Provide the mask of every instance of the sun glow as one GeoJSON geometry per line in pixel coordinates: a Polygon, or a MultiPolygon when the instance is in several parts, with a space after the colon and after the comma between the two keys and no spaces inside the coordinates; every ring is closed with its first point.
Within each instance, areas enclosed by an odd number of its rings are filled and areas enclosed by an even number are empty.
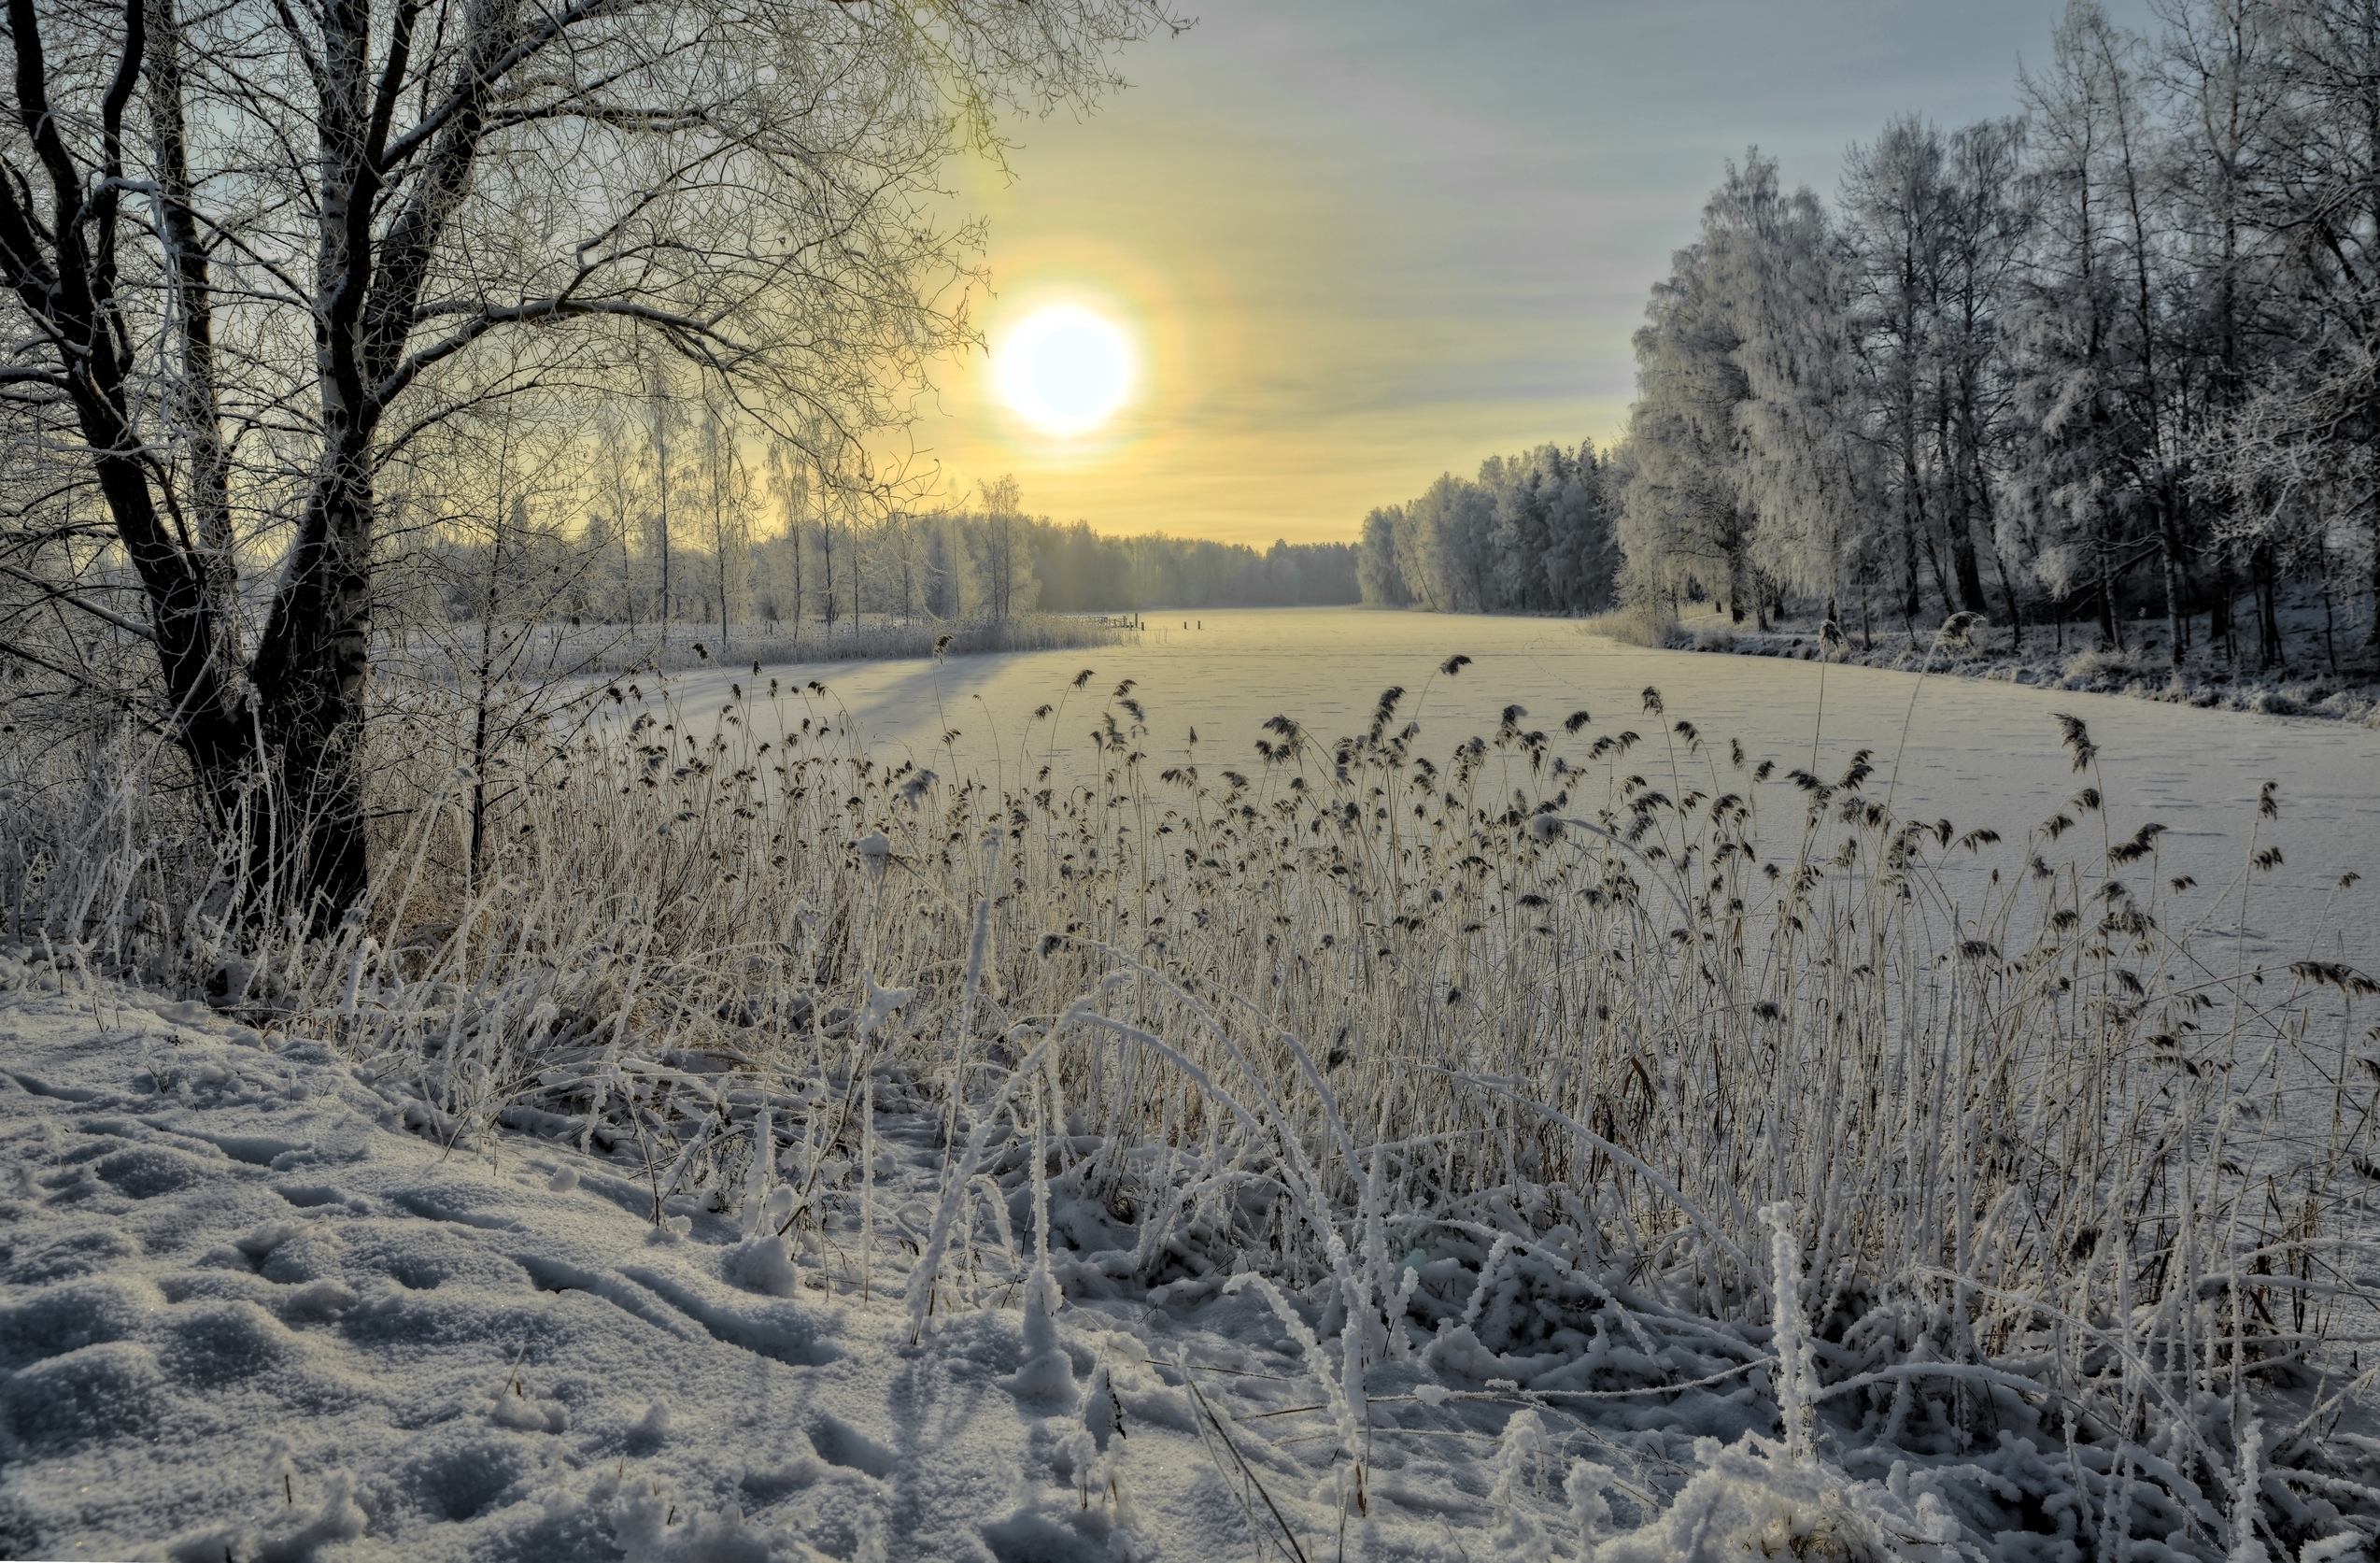
{"type": "Polygon", "coordinates": [[[1087,433],[1104,424],[1122,405],[1133,388],[1136,367],[1130,343],[1123,330],[1107,317],[1079,305],[1059,305],[1042,308],[1027,316],[999,342],[993,360],[1003,399],[1016,414],[1043,433],[1064,437],[1087,433]]]}

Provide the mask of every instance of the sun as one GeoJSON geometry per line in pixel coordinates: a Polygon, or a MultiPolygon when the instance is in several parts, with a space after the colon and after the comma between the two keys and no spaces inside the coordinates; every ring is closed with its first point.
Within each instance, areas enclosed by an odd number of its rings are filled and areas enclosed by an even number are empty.
{"type": "Polygon", "coordinates": [[[993,361],[1003,398],[1016,414],[1044,433],[1063,437],[1090,433],[1108,420],[1128,397],[1136,375],[1133,354],[1126,333],[1109,318],[1080,305],[1058,305],[1039,309],[1023,320],[998,344],[993,361]]]}

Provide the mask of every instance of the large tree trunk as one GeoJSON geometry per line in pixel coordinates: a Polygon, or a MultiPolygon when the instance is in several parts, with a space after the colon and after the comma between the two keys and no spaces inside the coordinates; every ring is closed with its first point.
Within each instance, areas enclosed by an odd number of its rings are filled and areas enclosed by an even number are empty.
{"type": "Polygon", "coordinates": [[[148,474],[131,450],[136,443],[129,429],[115,424],[112,406],[78,408],[103,496],[143,585],[165,691],[174,704],[169,732],[191,765],[195,780],[219,828],[228,827],[240,817],[248,789],[255,776],[255,736],[234,630],[217,612],[213,562],[175,547],[159,518],[148,474]]]}
{"type": "Polygon", "coordinates": [[[1976,490],[1982,508],[1982,519],[1985,532],[1990,542],[1990,550],[1999,582],[2001,586],[2011,634],[2011,654],[2020,653],[2023,644],[2023,621],[2021,603],[2014,588],[2008,569],[2005,551],[2001,546],[1990,488],[1978,476],[1976,490]]]}
{"type": "Polygon", "coordinates": [[[1963,500],[1950,519],[1950,538],[1954,572],[1960,597],[1960,606],[1966,611],[1981,615],[1989,611],[1980,576],[1977,551],[1975,546],[1971,516],[1963,500]]]}
{"type": "Polygon", "coordinates": [[[2186,533],[2187,519],[2183,497],[2169,486],[2160,514],[2160,540],[2169,637],[2171,641],[2171,666],[2181,668],[2190,648],[2190,600],[2194,590],[2188,565],[2186,533]]]}
{"type": "Polygon", "coordinates": [[[301,532],[253,666],[262,726],[275,785],[272,829],[262,845],[271,884],[284,903],[302,908],[319,927],[356,902],[368,883],[360,758],[370,636],[373,497],[369,432],[350,429],[335,440],[303,517],[301,532]]]}
{"type": "MultiPolygon", "coordinates": [[[[1936,420],[1937,451],[1951,490],[1946,516],[1952,559],[1952,573],[1958,590],[1958,608],[1980,616],[1988,613],[1973,531],[1974,495],[1968,481],[1967,463],[1959,457],[1948,395],[1936,390],[1944,409],[1936,420]]],[[[1946,590],[1946,616],[1952,611],[1946,590]]]]}
{"type": "Polygon", "coordinates": [[[2113,544],[2107,533],[2107,519],[2102,516],[2098,549],[2098,604],[2102,649],[2122,649],[2114,595],[2113,544]]]}
{"type": "Polygon", "coordinates": [[[2268,671],[2286,662],[2286,650],[2277,618],[2276,563],[2272,544],[2260,541],[2251,553],[2251,594],[2258,607],[2260,671],[2268,671]]]}

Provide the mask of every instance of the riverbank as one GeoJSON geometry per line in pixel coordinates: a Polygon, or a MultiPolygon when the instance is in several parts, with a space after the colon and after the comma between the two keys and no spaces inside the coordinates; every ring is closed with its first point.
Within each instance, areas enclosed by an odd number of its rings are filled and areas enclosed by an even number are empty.
{"type": "MultiPolygon", "coordinates": [[[[2342,720],[2380,730],[2380,675],[2344,658],[2338,673],[2283,666],[2264,673],[2197,651],[2177,667],[2155,641],[2120,652],[2082,645],[2072,632],[2063,650],[2051,642],[2015,652],[1984,645],[1976,633],[1962,637],[1920,633],[1880,635],[1865,648],[1855,636],[1824,649],[1825,661],[1891,671],[1921,672],[2040,688],[2123,696],[2200,708],[2342,720]]],[[[1784,620],[1765,632],[1734,624],[1715,614],[1677,621],[1663,639],[1667,648],[1812,661],[1822,660],[1819,618],[1784,620]]],[[[2036,628],[2028,642],[2043,642],[2049,632],[2036,628]]]]}

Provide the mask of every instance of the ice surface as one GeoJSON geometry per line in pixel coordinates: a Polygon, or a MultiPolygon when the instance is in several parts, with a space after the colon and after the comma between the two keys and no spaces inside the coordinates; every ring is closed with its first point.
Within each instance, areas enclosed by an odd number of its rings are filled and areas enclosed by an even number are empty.
{"type": "MultiPolygon", "coordinates": [[[[2346,723],[2208,710],[2073,691],[1879,670],[1628,647],[1565,620],[1323,608],[1209,611],[1185,632],[1180,615],[1151,615],[1142,644],[1093,650],[768,668],[787,696],[788,721],[848,718],[862,740],[947,776],[984,774],[1021,787],[1044,764],[1062,771],[1090,759],[1089,732],[1111,691],[1127,678],[1150,719],[1152,758],[1179,761],[1195,729],[1201,761],[1248,766],[1265,720],[1284,713],[1325,740],[1364,729],[1381,691],[1399,685],[1426,732],[1416,750],[1441,757],[1463,738],[1492,733],[1508,703],[1550,732],[1576,709],[1591,713],[1590,735],[1634,729],[1650,741],[1681,717],[1718,745],[1738,739],[1751,755],[1832,775],[1868,748],[1898,811],[2020,840],[2090,778],[2074,774],[2052,712],[2080,716],[2098,745],[2113,831],[2163,822],[2160,869],[2217,888],[2240,874],[2261,784],[2278,783],[2284,816],[2259,839],[2285,846],[2282,866],[2257,880],[2246,925],[2250,958],[2304,959],[2317,944],[2327,959],[2380,966],[2380,921],[2360,899],[2331,900],[2341,872],[2362,871],[2367,897],[2380,891],[2380,730],[2346,723]],[[1473,660],[1451,679],[1434,671],[1455,653],[1473,660]],[[1661,690],[1665,715],[1642,710],[1647,687],[1661,690]],[[800,692],[814,678],[828,695],[800,692]]],[[[724,670],[674,675],[669,686],[691,717],[717,711],[734,684],[757,685],[729,656],[724,670]]],[[[746,711],[762,737],[770,717],[758,703],[746,711]]]]}

